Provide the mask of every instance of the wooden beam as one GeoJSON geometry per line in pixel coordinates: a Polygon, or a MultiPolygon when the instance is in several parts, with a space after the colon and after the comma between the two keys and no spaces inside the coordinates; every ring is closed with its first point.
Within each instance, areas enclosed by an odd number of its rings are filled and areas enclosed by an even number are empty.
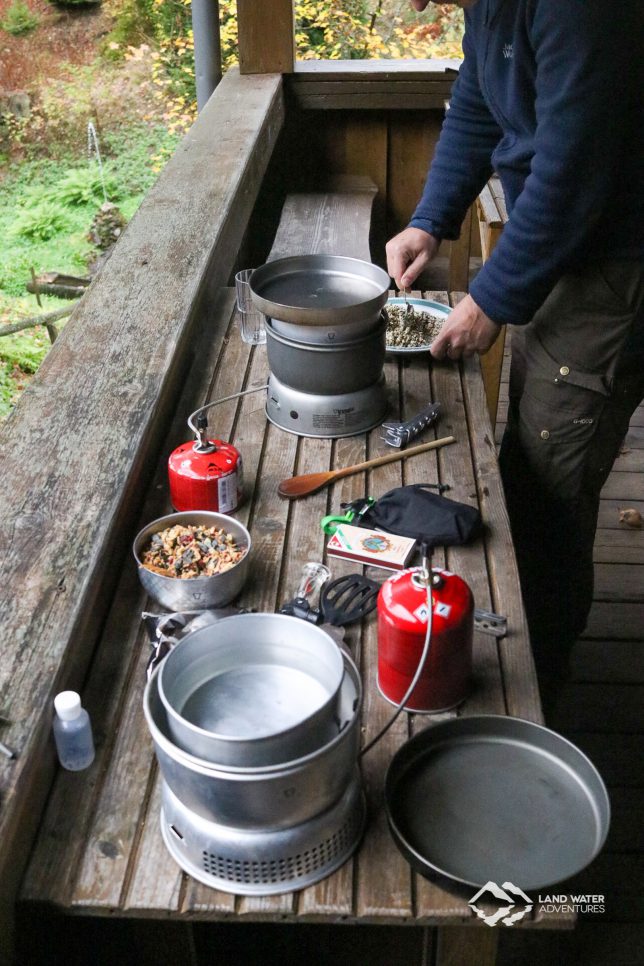
{"type": "Polygon", "coordinates": [[[241,74],[268,73],[292,73],[294,66],[295,51],[294,44],[294,13],[293,0],[265,0],[259,3],[254,0],[238,0],[237,7],[239,39],[239,60],[241,74]]]}
{"type": "Polygon", "coordinates": [[[382,80],[365,78],[358,80],[347,76],[343,79],[325,80],[294,77],[289,85],[298,105],[303,109],[418,110],[442,110],[446,93],[451,89],[451,82],[422,79],[411,81],[404,77],[382,80]]]}
{"type": "Polygon", "coordinates": [[[284,108],[280,76],[242,77],[233,70],[226,75],[138,211],[5,425],[0,440],[6,485],[0,489],[0,600],[5,630],[0,647],[0,712],[9,723],[2,726],[2,738],[19,756],[1,771],[0,849],[0,934],[6,935],[11,923],[12,902],[55,768],[50,733],[53,695],[64,687],[81,688],[132,534],[133,521],[191,358],[195,338],[205,325],[211,325],[213,341],[223,339],[223,330],[209,313],[208,294],[227,281],[283,122],[284,108]]]}

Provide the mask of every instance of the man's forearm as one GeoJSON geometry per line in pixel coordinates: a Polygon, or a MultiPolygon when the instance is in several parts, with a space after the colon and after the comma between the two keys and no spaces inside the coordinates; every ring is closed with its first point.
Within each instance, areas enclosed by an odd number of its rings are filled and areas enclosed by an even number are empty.
{"type": "Polygon", "coordinates": [[[440,238],[453,239],[458,238],[464,216],[491,174],[491,154],[503,134],[488,109],[480,90],[476,74],[476,55],[466,33],[463,44],[465,59],[454,86],[450,104],[421,199],[411,220],[412,225],[440,238]]]}

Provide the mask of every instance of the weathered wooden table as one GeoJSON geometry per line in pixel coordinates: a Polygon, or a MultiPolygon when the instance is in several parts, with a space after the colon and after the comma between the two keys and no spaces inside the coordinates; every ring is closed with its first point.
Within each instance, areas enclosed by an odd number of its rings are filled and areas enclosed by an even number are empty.
{"type": "MultiPolygon", "coordinates": [[[[384,772],[396,748],[415,730],[431,725],[432,718],[403,716],[362,762],[369,803],[369,826],[358,854],[330,878],[299,893],[267,898],[243,898],[214,891],[184,876],[166,852],[159,830],[160,779],[141,707],[149,647],[139,619],[142,609],[154,609],[141,594],[133,563],[124,572],[84,696],[99,738],[98,758],[88,773],[58,775],[22,892],[23,902],[49,902],[71,913],[258,919],[455,925],[474,922],[467,904],[411,872],[389,837],[381,801],[384,772]]],[[[450,497],[479,506],[486,525],[485,537],[470,546],[449,549],[434,561],[460,574],[472,586],[477,606],[507,615],[509,635],[502,640],[476,633],[474,690],[458,714],[506,713],[539,721],[540,709],[494,447],[478,363],[432,365],[424,357],[386,363],[386,378],[393,412],[403,399],[403,418],[433,399],[445,407],[436,435],[454,434],[458,442],[439,451],[341,481],[334,487],[292,504],[278,499],[276,485],[290,475],[358,462],[385,450],[378,431],[342,440],[299,439],[270,425],[265,418],[263,392],[221,405],[212,421],[218,435],[233,442],[242,451],[250,493],[238,516],[250,527],[254,544],[251,581],[241,600],[245,606],[272,611],[294,591],[303,562],[323,559],[325,538],[319,526],[320,517],[362,494],[377,496],[400,483],[448,482],[450,497]]],[[[203,366],[202,399],[211,400],[264,382],[267,371],[265,347],[251,349],[241,342],[234,320],[232,291],[221,294],[230,312],[230,328],[221,350],[203,366]]],[[[365,742],[387,721],[392,709],[378,694],[375,683],[376,629],[373,617],[349,639],[365,684],[363,728],[365,742]]],[[[453,942],[470,951],[464,962],[486,962],[473,948],[493,946],[494,931],[484,926],[469,931],[465,948],[461,933],[443,932],[443,950],[453,942]]],[[[146,522],[166,509],[163,467],[141,518],[146,522]]],[[[333,575],[356,570],[349,562],[331,560],[333,575]]],[[[445,293],[426,293],[435,299],[446,300],[445,293]]]]}
{"type": "MultiPolygon", "coordinates": [[[[484,966],[494,961],[497,931],[481,924],[463,899],[412,873],[390,838],[382,804],[383,776],[394,752],[416,730],[430,726],[436,717],[403,715],[362,761],[368,804],[367,834],[354,857],[328,879],[297,893],[261,898],[242,897],[213,890],[184,875],[166,851],[160,832],[160,776],[141,707],[149,645],[139,617],[143,610],[159,610],[144,597],[131,559],[124,568],[82,698],[94,721],[98,757],[88,772],[58,773],[21,891],[21,908],[32,914],[47,904],[67,914],[190,920],[394,924],[436,928],[428,936],[437,943],[437,963],[484,966]]],[[[473,690],[457,714],[505,713],[541,722],[540,704],[479,362],[431,364],[428,355],[403,360],[388,360],[385,369],[391,414],[408,417],[432,400],[440,401],[444,411],[434,435],[457,437],[454,445],[346,479],[306,499],[291,503],[277,497],[277,483],[291,475],[349,465],[385,452],[379,431],[334,441],[293,436],[267,423],[262,392],[224,403],[211,412],[211,433],[234,443],[243,455],[247,499],[236,515],[249,526],[253,541],[251,577],[239,603],[261,611],[273,611],[294,594],[303,562],[325,559],[325,536],[319,526],[320,518],[361,495],[377,496],[401,483],[442,482],[450,485],[449,497],[480,507],[486,534],[471,545],[439,552],[433,561],[461,575],[473,590],[476,606],[506,615],[508,635],[501,640],[475,632],[473,690]]],[[[233,290],[224,289],[211,311],[229,322],[224,340],[212,340],[192,369],[141,517],[141,526],[168,510],[165,459],[172,448],[188,437],[184,418],[199,405],[266,382],[266,347],[250,348],[241,341],[235,319],[233,290]]],[[[366,743],[388,719],[392,709],[376,689],[376,625],[374,615],[346,637],[364,680],[363,739],[366,743]]],[[[339,241],[312,202],[304,201],[309,248],[342,252],[339,241]]],[[[340,203],[345,239],[371,205],[370,191],[340,203]]],[[[278,233],[272,256],[303,248],[286,204],[285,230],[278,233]]],[[[334,558],[329,562],[334,576],[355,571],[355,565],[334,558]]],[[[345,243],[344,253],[368,256],[368,250],[345,243]]],[[[526,925],[562,926],[565,922],[553,919],[526,925]]],[[[427,296],[447,303],[447,293],[431,292],[427,296]]],[[[335,195],[324,210],[327,214],[337,202],[335,195]]]]}

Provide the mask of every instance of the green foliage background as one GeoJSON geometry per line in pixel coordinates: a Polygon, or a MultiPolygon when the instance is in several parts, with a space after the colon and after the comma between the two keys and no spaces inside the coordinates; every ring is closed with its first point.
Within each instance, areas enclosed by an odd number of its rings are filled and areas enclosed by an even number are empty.
{"type": "MultiPolygon", "coordinates": [[[[91,248],[86,236],[94,216],[105,198],[117,204],[126,219],[130,219],[180,138],[196,117],[194,54],[190,0],[102,0],[111,17],[111,27],[92,63],[83,65],[61,64],[55,77],[47,77],[37,91],[30,118],[0,115],[0,238],[0,324],[69,304],[46,296],[41,310],[25,288],[32,266],[37,273],[52,271],[85,276],[91,248]],[[87,125],[90,120],[97,126],[104,165],[104,187],[95,160],[86,160],[87,125]]],[[[405,0],[295,0],[295,40],[298,59],[336,58],[460,56],[462,12],[451,5],[431,4],[419,19],[405,0]]],[[[9,411],[25,379],[38,368],[50,344],[44,329],[39,327],[0,339],[0,418],[9,411]]],[[[238,62],[236,0],[219,0],[223,70],[238,62]]],[[[0,27],[11,34],[36,29],[40,20],[24,0],[13,0],[0,27]]]]}

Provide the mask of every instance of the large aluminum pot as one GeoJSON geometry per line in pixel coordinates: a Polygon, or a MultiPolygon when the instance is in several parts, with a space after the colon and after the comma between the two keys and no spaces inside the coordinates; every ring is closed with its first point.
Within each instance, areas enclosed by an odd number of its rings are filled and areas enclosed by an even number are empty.
{"type": "Polygon", "coordinates": [[[359,716],[362,699],[362,689],[359,673],[351,659],[343,653],[344,674],[338,703],[338,727],[332,739],[323,742],[311,753],[298,759],[263,768],[220,767],[185,752],[174,743],[168,724],[166,712],[158,691],[160,668],[152,675],[144,694],[144,712],[164,779],[180,801],[202,818],[235,828],[284,828],[301,823],[331,807],[342,795],[354,775],[360,742],[359,716]]]}
{"type": "Polygon", "coordinates": [[[381,375],[385,358],[385,340],[387,321],[383,315],[378,326],[365,336],[335,344],[321,345],[297,342],[276,332],[270,319],[266,326],[268,367],[280,382],[296,390],[310,394],[335,395],[360,391],[377,382],[381,375]]]}
{"type": "Polygon", "coordinates": [[[251,275],[250,284],[253,301],[260,311],[270,318],[301,325],[336,325],[339,319],[345,323],[363,321],[376,317],[387,301],[390,279],[386,272],[374,264],[355,258],[323,254],[311,254],[278,259],[257,268],[251,275]]]}
{"type": "Polygon", "coordinates": [[[317,626],[283,614],[261,613],[237,615],[223,619],[186,637],[162,663],[158,690],[168,717],[168,726],[175,743],[188,752],[216,764],[240,766],[267,766],[308,754],[337,731],[337,703],[344,672],[342,654],[335,641],[317,626]]]}

